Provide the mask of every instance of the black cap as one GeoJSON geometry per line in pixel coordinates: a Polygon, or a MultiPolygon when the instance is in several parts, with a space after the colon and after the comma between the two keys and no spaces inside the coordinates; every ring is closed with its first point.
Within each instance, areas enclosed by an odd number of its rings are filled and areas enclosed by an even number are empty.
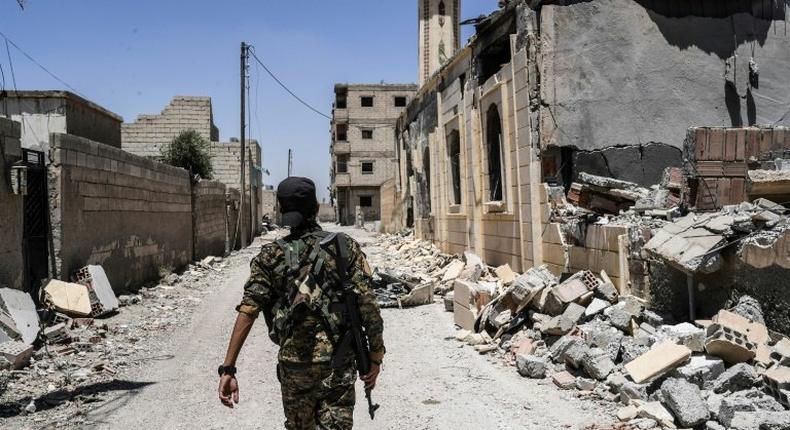
{"type": "Polygon", "coordinates": [[[277,196],[282,216],[282,222],[285,226],[292,227],[296,227],[300,225],[307,219],[315,215],[317,210],[318,204],[316,196],[315,185],[311,179],[302,177],[289,177],[278,184],[277,196]]]}

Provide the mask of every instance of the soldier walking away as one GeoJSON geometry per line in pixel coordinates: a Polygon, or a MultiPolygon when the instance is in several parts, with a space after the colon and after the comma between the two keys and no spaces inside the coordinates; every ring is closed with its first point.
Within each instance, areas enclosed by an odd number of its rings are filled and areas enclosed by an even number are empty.
{"type": "Polygon", "coordinates": [[[219,398],[224,405],[231,408],[240,401],[235,365],[240,351],[257,317],[262,313],[268,328],[270,338],[279,346],[277,373],[280,382],[287,429],[352,429],[355,398],[354,384],[358,373],[365,386],[371,419],[377,407],[370,399],[370,391],[375,387],[385,349],[383,341],[383,323],[378,306],[371,290],[371,272],[359,244],[342,233],[324,232],[316,221],[318,206],[313,180],[292,176],[279,184],[277,194],[284,225],[290,227],[290,235],[264,246],[251,263],[251,274],[244,288],[244,292],[224,363],[220,367],[219,398]]]}

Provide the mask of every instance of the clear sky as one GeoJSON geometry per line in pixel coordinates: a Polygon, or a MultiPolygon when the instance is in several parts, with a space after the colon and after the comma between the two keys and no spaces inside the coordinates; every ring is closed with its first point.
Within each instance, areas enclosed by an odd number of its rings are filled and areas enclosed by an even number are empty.
{"type": "MultiPolygon", "coordinates": [[[[0,0],[0,30],[38,61],[91,100],[122,116],[129,123],[142,113],[159,113],[174,95],[212,96],[215,122],[224,141],[239,135],[239,44],[243,40],[254,45],[258,56],[297,94],[327,114],[331,109],[334,83],[409,83],[417,80],[417,0],[359,0],[307,1],[243,0],[230,1],[188,0],[26,0],[25,10],[20,10],[15,0],[0,0]]],[[[329,121],[304,108],[251,62],[252,136],[262,142],[264,167],[272,173],[263,181],[274,185],[287,175],[287,149],[294,149],[294,175],[314,177],[319,189],[319,198],[328,198],[329,172],[329,121]]],[[[62,85],[10,47],[18,89],[66,89],[62,85]]],[[[497,8],[497,0],[463,0],[462,19],[489,13],[497,8]]],[[[12,88],[5,45],[0,39],[0,62],[6,75],[6,86],[12,88]]],[[[463,41],[471,35],[472,27],[464,27],[463,41]]]]}

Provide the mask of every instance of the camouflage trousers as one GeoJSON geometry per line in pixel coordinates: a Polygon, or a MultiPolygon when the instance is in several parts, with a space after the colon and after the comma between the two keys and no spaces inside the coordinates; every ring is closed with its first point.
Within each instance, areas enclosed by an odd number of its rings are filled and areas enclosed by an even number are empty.
{"type": "Polygon", "coordinates": [[[286,418],[285,428],[289,430],[344,430],[351,429],[353,424],[353,413],[355,402],[355,390],[354,386],[357,376],[356,368],[354,364],[344,368],[334,369],[328,364],[292,364],[280,362],[277,371],[281,387],[284,410],[286,418]]]}

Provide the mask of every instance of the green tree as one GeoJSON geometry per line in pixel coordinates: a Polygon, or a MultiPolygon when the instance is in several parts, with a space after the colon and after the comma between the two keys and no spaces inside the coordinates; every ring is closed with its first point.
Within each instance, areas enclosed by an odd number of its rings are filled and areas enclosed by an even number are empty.
{"type": "Polygon", "coordinates": [[[211,179],[213,171],[211,163],[210,150],[210,143],[194,130],[187,130],[182,132],[168,145],[162,147],[162,161],[167,164],[188,170],[192,175],[196,174],[205,179],[211,179]]]}

